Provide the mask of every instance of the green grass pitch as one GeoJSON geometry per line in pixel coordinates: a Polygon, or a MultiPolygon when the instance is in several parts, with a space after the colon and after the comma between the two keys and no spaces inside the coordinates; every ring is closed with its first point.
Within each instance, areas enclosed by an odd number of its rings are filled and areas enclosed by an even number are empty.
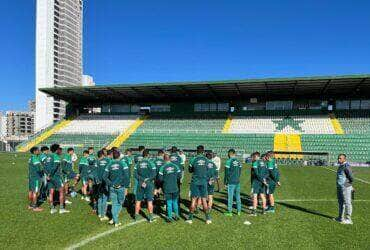
{"type": "MultiPolygon", "coordinates": [[[[42,205],[46,209],[40,213],[35,213],[27,210],[27,191],[28,186],[27,175],[27,162],[28,156],[23,154],[0,154],[0,176],[1,190],[0,202],[1,210],[0,239],[1,247],[5,249],[63,249],[81,242],[85,242],[81,249],[115,249],[119,248],[134,249],[191,249],[196,248],[229,249],[244,248],[345,249],[353,248],[362,249],[370,249],[370,175],[370,169],[360,168],[354,168],[355,176],[366,182],[356,181],[354,185],[356,190],[353,219],[355,225],[342,225],[331,220],[337,213],[335,175],[332,171],[319,167],[280,167],[282,186],[277,190],[276,197],[278,201],[276,213],[254,217],[249,217],[247,213],[246,198],[250,190],[249,177],[249,168],[245,167],[242,177],[243,211],[242,216],[224,217],[226,195],[223,191],[215,195],[215,205],[212,215],[214,224],[206,225],[201,219],[205,218],[201,213],[191,226],[182,220],[173,224],[167,224],[162,218],[151,224],[145,222],[122,228],[114,232],[110,231],[114,228],[99,221],[96,216],[92,215],[89,205],[77,197],[69,207],[71,214],[58,214],[50,215],[47,204],[42,205]],[[86,243],[85,240],[108,231],[106,235],[86,243]],[[252,224],[248,226],[242,224],[247,218],[252,224]]],[[[125,209],[121,214],[120,219],[124,225],[134,222],[125,209]]],[[[188,185],[186,184],[182,191],[182,197],[187,199],[188,185]]],[[[187,174],[185,183],[188,183],[189,177],[187,174]]]]}

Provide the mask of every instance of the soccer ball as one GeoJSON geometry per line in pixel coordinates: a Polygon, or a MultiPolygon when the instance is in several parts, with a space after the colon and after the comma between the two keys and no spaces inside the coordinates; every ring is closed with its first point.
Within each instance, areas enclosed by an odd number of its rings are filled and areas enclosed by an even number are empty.
{"type": "Polygon", "coordinates": [[[74,191],[70,193],[71,197],[74,198],[77,196],[77,193],[74,191]]]}

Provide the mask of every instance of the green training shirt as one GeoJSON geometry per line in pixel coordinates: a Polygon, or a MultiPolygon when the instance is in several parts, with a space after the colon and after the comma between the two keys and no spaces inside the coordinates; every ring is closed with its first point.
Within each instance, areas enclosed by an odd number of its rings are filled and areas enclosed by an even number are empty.
{"type": "Polygon", "coordinates": [[[82,176],[80,177],[87,177],[89,172],[88,171],[88,167],[89,167],[87,159],[87,157],[83,157],[85,156],[81,157],[78,165],[80,175],[82,176]]]}
{"type": "Polygon", "coordinates": [[[36,155],[32,155],[29,159],[28,163],[29,169],[29,178],[34,178],[38,179],[41,178],[42,174],[42,168],[41,163],[39,158],[40,157],[36,155]]]}
{"type": "Polygon", "coordinates": [[[278,170],[276,162],[274,158],[269,159],[266,163],[265,163],[269,172],[269,176],[267,180],[269,182],[279,182],[280,176],[279,170],[278,170]]]}
{"type": "Polygon", "coordinates": [[[101,183],[103,180],[104,173],[107,166],[108,166],[110,162],[107,158],[103,158],[99,160],[98,158],[97,163],[97,175],[96,175],[98,183],[101,183]]]}
{"type": "Polygon", "coordinates": [[[63,174],[66,174],[67,175],[73,172],[73,163],[72,158],[70,154],[65,154],[62,161],[62,170],[63,174]]]}
{"type": "Polygon", "coordinates": [[[61,156],[55,153],[52,153],[53,163],[53,170],[51,174],[51,177],[58,176],[60,177],[62,174],[62,163],[61,156]]]}
{"type": "Polygon", "coordinates": [[[191,182],[196,185],[203,185],[207,183],[208,176],[207,165],[207,164],[209,160],[202,154],[200,155],[198,155],[191,159],[189,165],[189,172],[192,173],[192,177],[191,182]]]}
{"type": "Polygon", "coordinates": [[[255,177],[257,177],[253,180],[257,181],[262,182],[266,181],[269,175],[269,172],[263,160],[257,160],[256,162],[257,167],[255,169],[254,167],[255,177]]]}
{"type": "Polygon", "coordinates": [[[143,158],[142,160],[135,165],[134,170],[134,176],[137,181],[138,181],[139,185],[141,185],[145,182],[148,184],[152,182],[156,176],[156,168],[153,162],[151,161],[147,158],[143,158]]]}
{"type": "Polygon", "coordinates": [[[208,177],[208,181],[211,180],[217,180],[215,179],[219,176],[218,175],[217,167],[213,161],[209,160],[207,164],[207,171],[208,177]]]}
{"type": "Polygon", "coordinates": [[[152,161],[154,164],[156,168],[156,172],[157,176],[158,176],[160,169],[165,163],[164,159],[162,157],[158,157],[152,160],[152,161]]]}
{"type": "Polygon", "coordinates": [[[108,186],[111,187],[123,187],[128,188],[130,184],[130,178],[129,169],[125,161],[116,160],[112,160],[106,167],[103,174],[103,179],[108,186]]]}
{"type": "Polygon", "coordinates": [[[179,179],[180,181],[181,175],[181,171],[177,164],[175,164],[171,162],[168,162],[163,164],[160,168],[159,173],[159,180],[163,182],[163,192],[166,193],[175,193],[179,191],[178,184],[179,179]]]}
{"type": "Polygon", "coordinates": [[[234,157],[230,157],[226,162],[225,167],[225,172],[224,181],[225,185],[232,184],[232,185],[239,184],[240,182],[240,180],[242,165],[240,161],[234,157]]]}

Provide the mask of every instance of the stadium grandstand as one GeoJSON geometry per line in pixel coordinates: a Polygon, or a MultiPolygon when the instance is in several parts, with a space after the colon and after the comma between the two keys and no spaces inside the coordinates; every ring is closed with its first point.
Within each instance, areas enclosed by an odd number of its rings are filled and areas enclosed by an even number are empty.
{"type": "Polygon", "coordinates": [[[263,152],[273,149],[281,160],[305,161],[310,158],[325,155],[327,161],[334,162],[338,153],[348,153],[351,161],[362,163],[370,162],[370,75],[261,79],[226,81],[131,84],[83,87],[45,88],[40,90],[47,94],[68,102],[67,118],[46,129],[40,131],[28,141],[18,146],[18,151],[26,151],[34,145],[58,143],[65,147],[72,146],[80,150],[89,146],[100,147],[136,148],[140,144],[154,149],[165,148],[175,145],[182,149],[194,149],[197,145],[202,144],[220,154],[224,154],[230,148],[236,148],[240,154],[247,154],[257,150],[263,152]]]}

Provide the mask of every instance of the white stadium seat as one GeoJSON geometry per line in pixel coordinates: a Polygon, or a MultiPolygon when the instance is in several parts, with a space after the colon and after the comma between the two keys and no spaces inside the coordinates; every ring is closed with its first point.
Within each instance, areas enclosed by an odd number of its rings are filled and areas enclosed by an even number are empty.
{"type": "Polygon", "coordinates": [[[58,134],[114,134],[118,134],[129,128],[135,121],[139,117],[136,115],[81,115],[72,121],[65,127],[58,132],[58,134]]]}

